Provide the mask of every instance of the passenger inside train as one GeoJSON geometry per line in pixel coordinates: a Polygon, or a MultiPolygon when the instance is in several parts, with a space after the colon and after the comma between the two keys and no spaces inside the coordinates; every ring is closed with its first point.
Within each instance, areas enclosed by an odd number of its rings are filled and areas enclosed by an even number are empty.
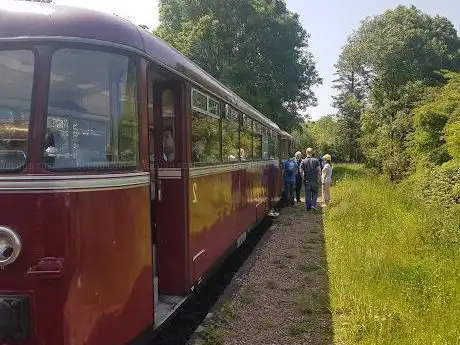
{"type": "Polygon", "coordinates": [[[168,127],[163,130],[162,146],[163,144],[163,157],[164,161],[169,162],[171,162],[175,160],[175,149],[173,131],[171,127],[168,127]]]}

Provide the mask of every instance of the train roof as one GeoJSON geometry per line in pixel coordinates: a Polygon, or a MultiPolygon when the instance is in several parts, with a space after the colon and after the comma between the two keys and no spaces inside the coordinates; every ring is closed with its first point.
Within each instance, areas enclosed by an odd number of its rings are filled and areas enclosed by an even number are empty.
{"type": "Polygon", "coordinates": [[[280,133],[281,137],[285,139],[286,138],[292,140],[293,136],[292,138],[292,135],[287,132],[281,130],[280,133]]]}
{"type": "Polygon", "coordinates": [[[1,0],[0,5],[0,42],[14,38],[18,40],[64,40],[68,39],[84,41],[90,40],[96,43],[117,45],[145,54],[152,60],[186,78],[214,94],[253,118],[267,125],[272,129],[280,133],[279,127],[261,113],[199,67],[163,41],[145,30],[126,20],[116,16],[81,8],[23,1],[1,0]]]}

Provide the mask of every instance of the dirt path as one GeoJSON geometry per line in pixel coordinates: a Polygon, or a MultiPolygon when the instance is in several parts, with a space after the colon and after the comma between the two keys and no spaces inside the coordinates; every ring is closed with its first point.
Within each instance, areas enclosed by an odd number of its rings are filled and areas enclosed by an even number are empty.
{"type": "Polygon", "coordinates": [[[230,299],[222,304],[218,311],[200,329],[201,336],[194,344],[218,345],[295,344],[319,344],[324,345],[333,344],[331,314],[329,308],[329,292],[324,243],[322,215],[318,212],[306,212],[303,204],[296,204],[295,208],[285,207],[266,235],[265,240],[253,259],[252,266],[240,277],[236,276],[239,287],[230,299]]]}

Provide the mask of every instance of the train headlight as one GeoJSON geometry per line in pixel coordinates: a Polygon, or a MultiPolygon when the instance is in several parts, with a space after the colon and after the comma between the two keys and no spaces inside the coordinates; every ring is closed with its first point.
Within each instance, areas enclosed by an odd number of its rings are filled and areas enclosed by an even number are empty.
{"type": "Polygon", "coordinates": [[[0,226],[0,268],[1,268],[14,262],[18,257],[21,251],[22,247],[21,239],[17,233],[10,229],[6,227],[0,226]]]}

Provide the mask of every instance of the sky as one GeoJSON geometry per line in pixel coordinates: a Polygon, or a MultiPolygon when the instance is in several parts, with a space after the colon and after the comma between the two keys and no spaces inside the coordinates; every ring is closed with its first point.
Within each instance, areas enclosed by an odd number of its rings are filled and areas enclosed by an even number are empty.
{"type": "Polygon", "coordinates": [[[414,5],[422,11],[433,15],[437,14],[447,17],[454,25],[456,29],[460,32],[460,0],[330,0],[287,0],[289,10],[299,13],[302,25],[310,35],[310,50],[314,56],[319,74],[323,79],[323,85],[313,88],[318,100],[318,106],[307,110],[313,119],[317,119],[322,116],[335,113],[335,109],[331,105],[333,93],[332,82],[335,78],[334,73],[334,67],[342,48],[346,43],[347,38],[351,32],[359,27],[361,21],[367,17],[380,14],[387,9],[394,8],[400,5],[414,5]]]}
{"type": "MultiPolygon", "coordinates": [[[[308,109],[307,113],[315,120],[322,116],[335,113],[335,109],[331,105],[333,93],[332,84],[334,78],[334,67],[342,47],[346,42],[348,36],[353,30],[358,28],[361,20],[369,16],[378,15],[387,9],[394,8],[400,5],[414,5],[424,12],[434,15],[438,14],[448,18],[460,33],[460,0],[287,0],[287,5],[290,10],[299,14],[302,25],[310,35],[310,50],[314,56],[319,74],[323,79],[323,85],[313,88],[318,100],[318,106],[308,109]]],[[[158,0],[121,0],[117,1],[109,0],[54,0],[55,3],[90,8],[122,16],[138,24],[143,24],[152,29],[158,25],[158,0]]]]}

